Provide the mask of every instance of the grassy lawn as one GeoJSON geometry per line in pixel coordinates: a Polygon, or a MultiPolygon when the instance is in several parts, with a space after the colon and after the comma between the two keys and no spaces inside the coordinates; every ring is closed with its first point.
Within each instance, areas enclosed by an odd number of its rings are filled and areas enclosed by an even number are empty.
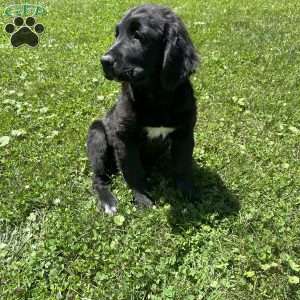
{"type": "MultiPolygon", "coordinates": [[[[0,33],[0,287],[0,299],[83,299],[87,300],[172,299],[184,300],[241,299],[300,299],[300,23],[300,6],[297,0],[282,1],[278,0],[209,0],[163,0],[159,2],[173,8],[183,19],[202,58],[201,68],[192,78],[198,102],[199,115],[195,135],[195,180],[201,191],[199,203],[187,203],[161,179],[157,180],[155,192],[156,208],[148,211],[136,211],[131,202],[131,194],[121,178],[116,176],[112,187],[119,200],[119,215],[113,219],[96,211],[85,144],[88,127],[92,120],[104,114],[115,101],[119,85],[105,80],[100,69],[99,58],[113,41],[115,24],[127,9],[140,1],[89,0],[83,1],[53,0],[41,2],[48,7],[48,14],[37,19],[46,26],[39,48],[9,48],[9,38],[3,29],[0,33]]],[[[1,15],[0,29],[11,20],[1,15]]],[[[12,2],[0,0],[1,11],[12,2]]]]}

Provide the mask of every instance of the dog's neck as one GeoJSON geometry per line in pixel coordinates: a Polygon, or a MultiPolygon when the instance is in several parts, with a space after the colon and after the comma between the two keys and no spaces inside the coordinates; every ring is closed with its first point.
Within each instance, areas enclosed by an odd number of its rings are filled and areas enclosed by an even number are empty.
{"type": "Polygon", "coordinates": [[[166,102],[169,102],[172,97],[180,90],[180,86],[175,89],[176,90],[171,91],[165,90],[161,85],[159,82],[155,82],[150,85],[150,84],[137,85],[130,83],[127,82],[122,84],[123,91],[126,91],[128,96],[131,101],[136,102],[143,101],[145,104],[145,102],[156,103],[156,105],[160,103],[162,104],[166,102]]]}

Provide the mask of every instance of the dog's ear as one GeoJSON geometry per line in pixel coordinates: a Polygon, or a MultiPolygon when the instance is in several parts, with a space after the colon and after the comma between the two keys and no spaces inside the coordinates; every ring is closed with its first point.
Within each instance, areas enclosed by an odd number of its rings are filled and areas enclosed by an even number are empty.
{"type": "Polygon", "coordinates": [[[165,31],[164,35],[165,39],[165,45],[164,54],[161,73],[161,81],[163,88],[169,90],[173,90],[191,74],[196,70],[198,63],[198,57],[192,43],[184,26],[179,19],[174,22],[165,24],[165,31]]]}

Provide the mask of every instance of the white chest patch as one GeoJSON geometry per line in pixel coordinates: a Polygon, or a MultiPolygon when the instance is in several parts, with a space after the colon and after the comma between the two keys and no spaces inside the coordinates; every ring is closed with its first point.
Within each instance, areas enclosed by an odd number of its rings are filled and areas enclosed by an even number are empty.
{"type": "Polygon", "coordinates": [[[145,127],[144,129],[146,130],[148,138],[151,139],[157,138],[161,136],[163,139],[167,137],[167,135],[174,131],[175,129],[176,128],[168,127],[145,127]]]}

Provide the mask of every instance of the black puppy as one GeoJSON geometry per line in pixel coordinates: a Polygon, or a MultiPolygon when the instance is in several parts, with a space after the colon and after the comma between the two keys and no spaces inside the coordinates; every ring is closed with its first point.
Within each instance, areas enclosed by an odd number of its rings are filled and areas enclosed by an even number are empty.
{"type": "Polygon", "coordinates": [[[182,22],[174,13],[167,8],[156,5],[143,5],[132,9],[125,15],[116,28],[116,42],[101,59],[104,72],[106,79],[120,81],[123,87],[117,102],[107,115],[101,120],[94,121],[90,127],[88,137],[88,154],[94,174],[93,185],[100,199],[99,203],[106,213],[111,214],[116,212],[117,201],[109,190],[110,178],[117,170],[121,171],[129,187],[133,190],[135,203],[140,207],[149,207],[153,205],[147,192],[146,182],[145,165],[150,163],[149,159],[165,151],[170,151],[174,176],[177,187],[184,193],[190,195],[192,191],[191,177],[192,157],[194,144],[193,131],[196,120],[196,107],[193,89],[189,80],[189,75],[195,71],[198,63],[198,58],[192,43],[182,22]]]}

